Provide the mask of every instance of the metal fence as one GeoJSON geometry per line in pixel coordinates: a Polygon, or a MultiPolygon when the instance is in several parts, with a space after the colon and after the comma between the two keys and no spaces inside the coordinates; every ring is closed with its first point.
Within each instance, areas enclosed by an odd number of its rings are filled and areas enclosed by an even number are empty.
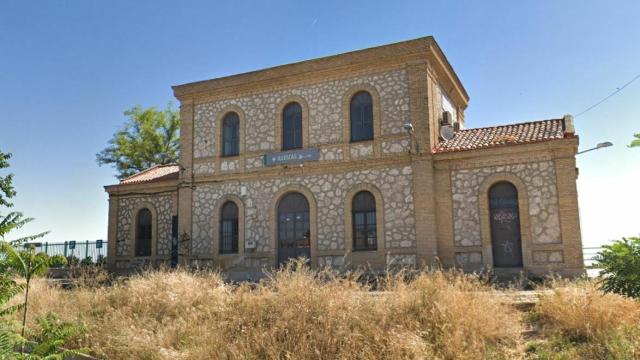
{"type": "Polygon", "coordinates": [[[590,277],[594,277],[598,276],[600,270],[596,267],[592,266],[595,264],[595,259],[597,255],[602,249],[602,247],[583,247],[583,256],[584,262],[586,269],[587,275],[590,277]]]}
{"type": "MultiPolygon", "coordinates": [[[[60,254],[66,256],[74,256],[82,260],[83,258],[91,257],[94,263],[99,256],[107,256],[107,246],[108,242],[102,240],[90,241],[70,241],[50,243],[49,242],[39,243],[28,243],[29,246],[34,245],[37,252],[45,252],[50,256],[60,254]]],[[[583,247],[583,255],[585,266],[592,266],[595,262],[595,258],[602,249],[602,247],[583,247]]]]}
{"type": "Polygon", "coordinates": [[[583,250],[583,255],[585,266],[590,266],[594,264],[595,263],[595,259],[597,255],[603,248],[601,247],[584,247],[583,250]]]}
{"type": "Polygon", "coordinates": [[[62,255],[66,257],[73,256],[81,260],[90,257],[94,263],[101,256],[106,257],[107,255],[108,242],[102,240],[88,241],[90,240],[82,241],[75,241],[58,242],[53,243],[45,242],[29,243],[24,245],[25,247],[30,246],[35,246],[36,252],[44,252],[50,256],[57,255],[62,255]]]}

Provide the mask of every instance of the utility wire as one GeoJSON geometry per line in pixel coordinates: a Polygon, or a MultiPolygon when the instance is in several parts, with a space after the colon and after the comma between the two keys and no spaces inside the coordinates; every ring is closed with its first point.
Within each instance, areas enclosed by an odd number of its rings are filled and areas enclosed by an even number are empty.
{"type": "Polygon", "coordinates": [[[638,74],[632,79],[623,85],[623,86],[619,87],[612,93],[598,102],[579,113],[574,116],[574,118],[579,116],[589,111],[598,106],[606,101],[610,98],[617,94],[625,88],[635,81],[640,78],[640,74],[638,74]]]}

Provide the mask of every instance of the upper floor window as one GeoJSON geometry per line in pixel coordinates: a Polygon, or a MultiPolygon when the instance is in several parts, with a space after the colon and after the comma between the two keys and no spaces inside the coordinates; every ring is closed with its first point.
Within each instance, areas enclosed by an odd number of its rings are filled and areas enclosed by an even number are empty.
{"type": "Polygon", "coordinates": [[[360,91],[351,98],[350,107],[350,126],[351,142],[364,141],[373,139],[374,132],[373,129],[373,103],[371,93],[364,91],[360,91]]]}
{"type": "Polygon", "coordinates": [[[376,204],[374,196],[368,191],[361,191],[356,194],[352,201],[352,215],[353,237],[353,250],[376,250],[377,248],[376,204]]]}
{"type": "Polygon", "coordinates": [[[146,208],[139,210],[137,215],[136,222],[136,235],[135,252],[135,256],[151,256],[152,230],[152,214],[150,210],[146,208]]]}
{"type": "Polygon", "coordinates": [[[224,116],[222,123],[222,156],[235,156],[239,155],[240,131],[240,122],[238,114],[234,112],[230,112],[224,116]]]}
{"type": "Polygon", "coordinates": [[[238,207],[233,201],[228,201],[222,206],[220,217],[220,253],[225,254],[238,253],[238,239],[239,235],[238,222],[238,207]]]}
{"type": "Polygon", "coordinates": [[[282,149],[286,150],[302,148],[303,144],[302,117],[302,108],[300,104],[296,102],[292,102],[285,106],[282,113],[282,149]]]}

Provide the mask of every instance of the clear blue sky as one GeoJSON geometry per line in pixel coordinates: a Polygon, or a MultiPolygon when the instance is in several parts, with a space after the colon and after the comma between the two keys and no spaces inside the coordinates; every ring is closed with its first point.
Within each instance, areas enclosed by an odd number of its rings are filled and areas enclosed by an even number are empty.
{"type": "MultiPolygon", "coordinates": [[[[107,197],[101,186],[116,182],[112,168],[96,166],[95,155],[125,120],[122,111],[136,104],[164,106],[173,99],[170,86],[434,34],[472,98],[466,113],[467,126],[476,127],[512,122],[551,118],[582,111],[640,73],[640,2],[636,1],[335,1],[8,1],[0,2],[0,149],[14,153],[12,161],[18,195],[14,207],[37,219],[17,235],[51,229],[48,241],[107,238],[107,197]]],[[[640,79],[599,107],[576,119],[582,149],[604,140],[614,141],[615,147],[579,155],[579,194],[584,245],[596,245],[623,235],[638,235],[640,228],[637,206],[640,202],[640,149],[626,148],[634,132],[640,132],[640,79]]]]}

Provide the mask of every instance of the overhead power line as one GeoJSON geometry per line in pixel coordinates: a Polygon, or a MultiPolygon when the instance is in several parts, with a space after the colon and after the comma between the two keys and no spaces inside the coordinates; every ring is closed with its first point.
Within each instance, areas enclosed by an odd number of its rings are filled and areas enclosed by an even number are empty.
{"type": "Polygon", "coordinates": [[[581,112],[575,115],[574,117],[577,117],[593,109],[606,101],[623,90],[625,88],[631,84],[635,81],[640,78],[640,73],[633,78],[629,81],[620,87],[618,87],[615,91],[598,102],[589,107],[581,112]]]}

